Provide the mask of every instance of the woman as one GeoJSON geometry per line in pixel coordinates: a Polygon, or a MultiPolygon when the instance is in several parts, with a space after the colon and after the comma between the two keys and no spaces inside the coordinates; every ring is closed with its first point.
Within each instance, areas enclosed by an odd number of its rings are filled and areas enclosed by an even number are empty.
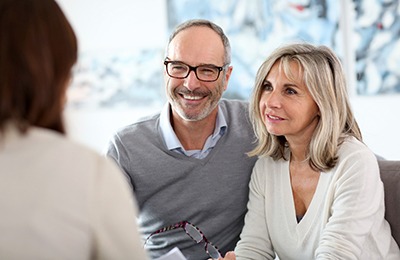
{"type": "Polygon", "coordinates": [[[65,92],[71,76],[71,69],[77,59],[77,41],[72,28],[61,10],[54,0],[0,0],[0,178],[0,205],[1,211],[0,234],[0,259],[146,259],[135,223],[136,209],[132,206],[134,202],[124,177],[115,165],[102,156],[65,139],[62,112],[65,101],[65,92]]]}
{"type": "Polygon", "coordinates": [[[259,156],[251,177],[248,210],[245,220],[245,225],[235,251],[227,254],[225,259],[247,259],[274,259],[277,255],[281,260],[288,259],[400,259],[399,248],[391,235],[390,226],[384,218],[384,193],[376,158],[362,141],[361,133],[350,107],[342,68],[339,60],[333,52],[326,47],[316,47],[306,43],[284,46],[274,51],[259,69],[252,98],[251,113],[252,120],[258,140],[257,147],[249,154],[259,156]]]}

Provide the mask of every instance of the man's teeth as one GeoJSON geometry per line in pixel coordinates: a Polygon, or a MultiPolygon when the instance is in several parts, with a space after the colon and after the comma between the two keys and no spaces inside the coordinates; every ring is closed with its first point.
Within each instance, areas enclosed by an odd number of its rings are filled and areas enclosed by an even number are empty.
{"type": "Polygon", "coordinates": [[[203,97],[199,96],[194,96],[188,95],[184,95],[182,96],[186,99],[193,100],[199,100],[203,97]]]}

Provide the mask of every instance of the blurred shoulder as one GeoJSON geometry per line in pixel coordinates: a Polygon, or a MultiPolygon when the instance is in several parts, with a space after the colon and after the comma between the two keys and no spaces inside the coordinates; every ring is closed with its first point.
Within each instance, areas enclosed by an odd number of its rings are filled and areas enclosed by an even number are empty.
{"type": "MultiPolygon", "coordinates": [[[[70,183],[72,186],[77,184],[84,185],[91,183],[103,173],[118,173],[119,170],[115,163],[110,159],[91,148],[70,139],[66,136],[54,131],[42,128],[35,127],[31,127],[26,134],[21,134],[17,131],[12,131],[8,132],[2,144],[1,149],[2,155],[1,159],[2,163],[1,168],[8,169],[12,172],[23,174],[27,172],[34,173],[37,179],[47,180],[52,179],[53,185],[58,186],[54,183],[70,183]]],[[[109,174],[113,176],[119,174],[109,174]]]]}
{"type": "Polygon", "coordinates": [[[35,144],[40,144],[43,152],[49,151],[53,151],[66,156],[81,157],[81,156],[90,157],[97,157],[101,155],[94,150],[76,141],[69,139],[68,137],[53,131],[46,129],[38,128],[34,127],[28,132],[27,141],[32,143],[32,147],[35,147],[35,144]]]}

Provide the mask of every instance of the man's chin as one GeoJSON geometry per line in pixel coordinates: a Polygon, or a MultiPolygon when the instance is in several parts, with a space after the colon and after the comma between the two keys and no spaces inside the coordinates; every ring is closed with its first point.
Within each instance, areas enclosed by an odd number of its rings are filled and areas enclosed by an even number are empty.
{"type": "Polygon", "coordinates": [[[211,113],[205,113],[203,108],[203,110],[196,112],[191,111],[188,113],[184,112],[186,111],[181,111],[181,113],[179,113],[182,119],[187,120],[185,121],[190,121],[194,122],[195,121],[199,121],[204,119],[211,113]]]}

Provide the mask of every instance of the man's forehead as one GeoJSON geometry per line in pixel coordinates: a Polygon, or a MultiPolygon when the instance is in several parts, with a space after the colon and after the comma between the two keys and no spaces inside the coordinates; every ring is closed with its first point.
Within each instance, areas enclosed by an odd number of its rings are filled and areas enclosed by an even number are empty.
{"type": "Polygon", "coordinates": [[[223,62],[225,50],[221,39],[217,33],[211,29],[207,27],[192,27],[184,30],[178,33],[170,43],[168,47],[168,57],[171,59],[179,59],[187,62],[192,59],[195,62],[201,62],[206,64],[208,63],[212,64],[216,62],[223,62]]]}

